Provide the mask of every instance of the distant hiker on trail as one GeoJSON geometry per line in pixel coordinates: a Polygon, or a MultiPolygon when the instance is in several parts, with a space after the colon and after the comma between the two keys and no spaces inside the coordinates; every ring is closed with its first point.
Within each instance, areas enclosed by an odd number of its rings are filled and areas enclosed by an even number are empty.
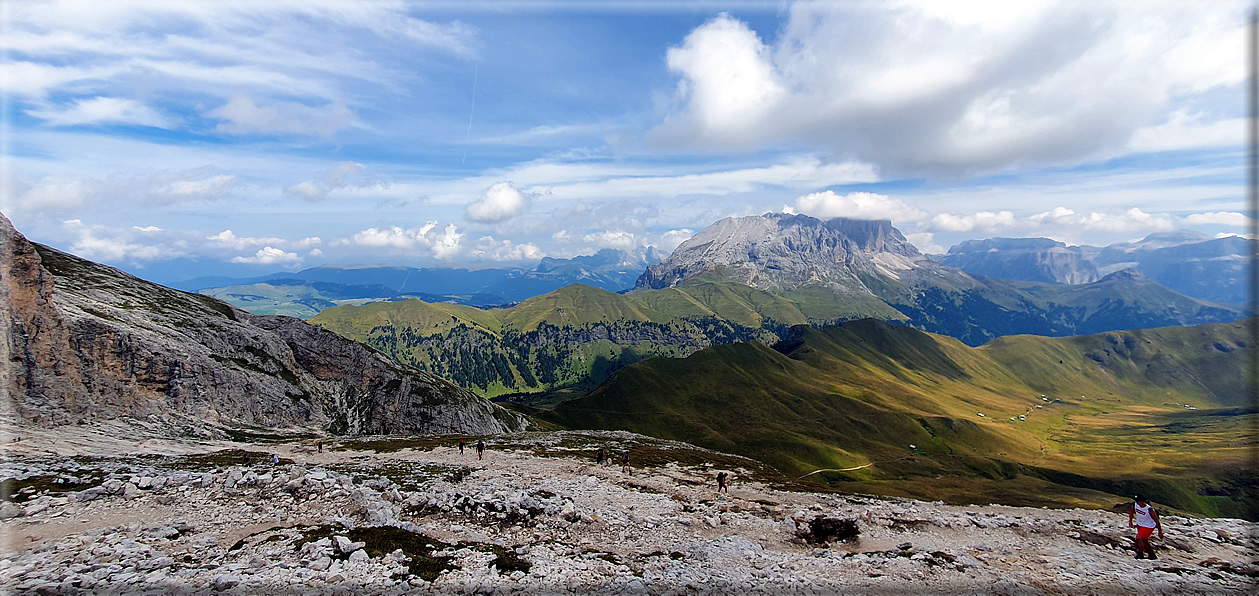
{"type": "Polygon", "coordinates": [[[483,440],[479,440],[476,447],[479,460],[483,458],[483,454],[485,449],[485,445],[483,440]]]}
{"type": "Polygon", "coordinates": [[[723,489],[728,494],[729,492],[727,484],[728,476],[726,472],[722,471],[717,474],[718,492],[720,493],[723,489]]]}
{"type": "Polygon", "coordinates": [[[318,452],[321,453],[323,452],[323,446],[322,442],[318,442],[318,452]]]}
{"type": "Polygon", "coordinates": [[[622,457],[622,472],[628,473],[632,476],[632,468],[629,462],[629,454],[627,450],[623,450],[621,455],[622,457]]]}
{"type": "Polygon", "coordinates": [[[1138,495],[1134,497],[1134,502],[1129,511],[1129,528],[1137,527],[1137,535],[1135,539],[1137,552],[1135,559],[1147,558],[1152,560],[1158,559],[1150,543],[1150,536],[1156,528],[1160,539],[1164,538],[1158,514],[1151,505],[1147,503],[1143,496],[1138,495]]]}
{"type": "Polygon", "coordinates": [[[604,465],[606,458],[606,454],[604,448],[599,448],[596,453],[596,463],[599,465],[604,465]]]}
{"type": "Polygon", "coordinates": [[[466,442],[466,440],[462,439],[460,439],[458,443],[459,450],[461,455],[464,453],[465,446],[466,442]]]}
{"type": "Polygon", "coordinates": [[[271,461],[272,465],[276,465],[279,463],[279,459],[277,455],[273,453],[271,456],[271,461]]]}

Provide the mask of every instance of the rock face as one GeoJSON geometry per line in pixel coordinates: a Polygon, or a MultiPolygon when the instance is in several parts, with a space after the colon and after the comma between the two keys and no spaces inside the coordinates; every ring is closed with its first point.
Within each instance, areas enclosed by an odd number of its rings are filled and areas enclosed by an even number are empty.
{"type": "Polygon", "coordinates": [[[947,254],[934,257],[937,261],[973,274],[1010,280],[1073,284],[1089,283],[1100,279],[1096,268],[1077,250],[1067,247],[1064,243],[1045,238],[993,238],[982,240],[970,240],[950,248],[947,254]]]}
{"type": "Polygon", "coordinates": [[[56,425],[116,418],[142,419],[173,432],[214,435],[230,430],[319,430],[342,434],[403,433],[499,433],[524,429],[524,419],[440,378],[395,364],[382,354],[323,329],[289,317],[254,316],[209,297],[172,290],[27,240],[0,214],[0,329],[4,336],[0,382],[4,388],[5,409],[27,424],[56,425]]]}
{"type": "Polygon", "coordinates": [[[667,288],[687,279],[711,272],[753,287],[773,292],[789,291],[810,284],[822,284],[842,293],[853,292],[878,295],[886,284],[906,281],[924,271],[933,271],[963,285],[975,285],[959,272],[938,265],[923,255],[887,220],[871,221],[840,218],[824,221],[804,215],[770,213],[766,215],[724,219],[706,228],[679,246],[669,258],[648,268],[636,283],[638,288],[667,288]]]}

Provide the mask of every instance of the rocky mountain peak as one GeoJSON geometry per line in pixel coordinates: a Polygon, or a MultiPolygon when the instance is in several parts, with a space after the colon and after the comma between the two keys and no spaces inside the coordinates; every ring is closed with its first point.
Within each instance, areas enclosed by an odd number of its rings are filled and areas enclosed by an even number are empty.
{"type": "Polygon", "coordinates": [[[638,288],[665,288],[694,277],[712,273],[755,287],[771,291],[783,291],[814,283],[869,292],[861,278],[868,275],[897,278],[898,272],[913,269],[927,259],[887,220],[863,220],[837,218],[825,221],[805,215],[768,213],[761,216],[731,217],[716,222],[682,244],[664,261],[651,267],[638,279],[638,288]]]}
{"type": "Polygon", "coordinates": [[[295,318],[251,315],[210,297],[173,290],[27,240],[0,213],[0,367],[0,408],[16,416],[15,422],[46,427],[109,420],[129,420],[158,426],[168,433],[210,437],[242,429],[345,434],[419,433],[497,433],[524,429],[523,419],[441,378],[395,364],[382,353],[295,318]]]}

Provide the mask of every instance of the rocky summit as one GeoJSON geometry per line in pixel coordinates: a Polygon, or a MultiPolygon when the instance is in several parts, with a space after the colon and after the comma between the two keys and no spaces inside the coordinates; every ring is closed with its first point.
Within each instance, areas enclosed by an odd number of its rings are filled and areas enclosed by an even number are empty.
{"type": "Polygon", "coordinates": [[[318,446],[302,441],[267,445],[178,440],[130,443],[73,426],[26,440],[0,443],[0,480],[13,498],[0,507],[0,583],[17,593],[44,594],[992,594],[1242,594],[1256,589],[1255,523],[1226,519],[1201,519],[1163,513],[1164,538],[1154,538],[1158,560],[1135,560],[1127,515],[1119,511],[1006,507],[794,492],[771,486],[722,454],[624,433],[531,433],[493,438],[483,459],[455,447],[453,441],[377,440],[318,446]],[[595,448],[629,449],[635,469],[597,465],[590,456],[595,448]],[[715,491],[717,471],[733,474],[728,493],[715,491]]]}
{"type": "Polygon", "coordinates": [[[172,435],[219,436],[234,432],[327,432],[336,434],[456,432],[490,434],[524,429],[525,420],[441,378],[396,364],[377,351],[295,318],[251,315],[212,298],[158,286],[113,269],[28,241],[0,214],[0,351],[3,415],[18,423],[46,427],[122,418],[172,435]]]}
{"type": "Polygon", "coordinates": [[[704,229],[681,245],[665,261],[649,267],[636,283],[638,288],[667,288],[684,280],[708,273],[716,273],[731,280],[771,292],[785,292],[810,284],[825,285],[840,293],[879,294],[883,285],[928,270],[966,285],[974,285],[965,275],[935,263],[922,254],[887,220],[872,221],[837,218],[826,221],[803,215],[768,213],[762,216],[726,218],[704,229]]]}

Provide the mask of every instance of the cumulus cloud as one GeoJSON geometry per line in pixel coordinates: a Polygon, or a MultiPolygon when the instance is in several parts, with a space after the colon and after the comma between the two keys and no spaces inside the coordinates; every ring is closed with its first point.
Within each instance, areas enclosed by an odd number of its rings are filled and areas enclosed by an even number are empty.
{"type": "Polygon", "coordinates": [[[259,238],[247,237],[237,237],[229,228],[215,235],[206,237],[206,239],[236,250],[242,250],[251,246],[274,245],[284,244],[284,239],[270,237],[259,238]]]}
{"type": "Polygon", "coordinates": [[[404,229],[398,226],[392,226],[381,228],[369,228],[355,234],[342,243],[366,247],[393,249],[397,251],[429,256],[442,260],[448,260],[460,254],[463,234],[458,232],[455,224],[449,224],[438,230],[439,222],[431,221],[422,226],[404,229]]]}
{"type": "Polygon", "coordinates": [[[946,252],[946,248],[936,243],[934,239],[934,234],[929,232],[914,233],[906,234],[906,239],[924,254],[942,254],[946,252]]]}
{"type": "Polygon", "coordinates": [[[162,228],[155,226],[132,226],[135,231],[146,233],[152,233],[161,232],[162,228]]]}
{"type": "Polygon", "coordinates": [[[307,237],[297,242],[297,246],[302,247],[318,246],[323,243],[320,237],[307,237]]]}
{"type": "Polygon", "coordinates": [[[122,98],[97,96],[89,99],[76,99],[71,105],[58,108],[52,106],[25,111],[28,115],[41,119],[50,124],[56,126],[91,125],[96,124],[124,124],[163,128],[171,128],[170,121],[148,106],[135,100],[122,98]]]}
{"type": "Polygon", "coordinates": [[[692,237],[695,233],[692,229],[683,229],[671,230],[660,235],[655,244],[662,252],[671,253],[682,243],[692,237]]]}
{"type": "Polygon", "coordinates": [[[792,211],[824,219],[843,217],[855,219],[887,219],[897,223],[918,221],[926,217],[926,213],[900,200],[890,198],[885,195],[865,192],[855,192],[843,195],[828,191],[814,193],[797,198],[792,211]]]}
{"type": "Polygon", "coordinates": [[[520,191],[510,182],[498,182],[487,189],[478,200],[471,203],[466,207],[465,214],[468,220],[486,223],[498,222],[513,218],[527,210],[532,200],[536,197],[536,193],[529,193],[520,191]]]}
{"type": "Polygon", "coordinates": [[[747,25],[724,13],[689,33],[681,46],[667,50],[666,61],[669,69],[685,77],[679,85],[679,94],[689,102],[694,123],[707,135],[726,141],[741,140],[740,128],[748,121],[758,121],[766,117],[786,93],[770,58],[771,51],[747,25]]]}
{"type": "Polygon", "coordinates": [[[284,189],[284,194],[314,201],[325,199],[334,190],[347,187],[357,187],[366,185],[366,181],[353,178],[362,173],[366,167],[360,163],[346,161],[338,163],[330,167],[321,178],[304,181],[298,184],[284,189]]]}
{"type": "Polygon", "coordinates": [[[230,262],[237,263],[271,265],[297,265],[301,263],[303,259],[295,253],[289,252],[270,246],[266,246],[257,251],[254,256],[247,257],[239,256],[232,258],[230,262]]]}
{"type": "Polygon", "coordinates": [[[1244,214],[1237,212],[1210,212],[1206,213],[1191,214],[1185,217],[1184,221],[1189,224],[1198,225],[1220,225],[1240,227],[1246,227],[1252,225],[1253,220],[1244,214]]]}
{"type": "Polygon", "coordinates": [[[986,211],[981,211],[971,215],[957,215],[945,213],[941,213],[932,217],[929,224],[931,230],[946,232],[968,232],[991,233],[1016,226],[1016,220],[1014,214],[1009,211],[994,212],[986,211]]]}
{"type": "Polygon", "coordinates": [[[675,104],[651,137],[658,142],[713,150],[760,148],[800,142],[872,162],[894,172],[991,170],[1009,165],[1071,163],[1132,145],[1145,150],[1230,142],[1219,117],[1194,122],[1196,132],[1179,136],[1172,107],[1196,97],[1225,113],[1233,107],[1209,93],[1240,84],[1244,75],[1235,52],[1243,45],[1246,4],[1240,0],[1213,4],[1210,10],[1186,3],[1133,3],[1114,0],[1018,3],[1016,10],[1002,10],[998,4],[909,0],[901,2],[793,2],[771,45],[764,44],[748,26],[725,13],[696,28],[667,54],[667,65],[679,78],[675,104]],[[1164,124],[1170,128],[1136,132],[1164,124]]]}
{"type": "Polygon", "coordinates": [[[135,242],[124,230],[111,230],[103,226],[90,226],[77,219],[63,221],[63,227],[77,237],[68,250],[73,254],[93,260],[116,262],[121,261],[140,262],[172,259],[183,255],[182,251],[164,245],[135,242]]]}
{"type": "Polygon", "coordinates": [[[1131,150],[1145,152],[1179,150],[1203,147],[1216,147],[1227,146],[1240,147],[1244,145],[1247,122],[1244,118],[1213,118],[1202,112],[1190,112],[1186,110],[1178,110],[1170,115],[1165,123],[1143,127],[1135,131],[1129,141],[1128,146],[1131,150]]]}
{"type": "Polygon", "coordinates": [[[616,230],[609,230],[594,233],[586,234],[581,238],[584,242],[600,248],[612,248],[624,250],[635,248],[638,244],[635,234],[626,231],[616,230]]]}
{"type": "Polygon", "coordinates": [[[542,258],[545,254],[534,243],[514,244],[509,240],[496,241],[492,236],[486,236],[479,239],[475,245],[469,250],[469,257],[480,260],[505,261],[513,261],[534,260],[542,258]]]}

